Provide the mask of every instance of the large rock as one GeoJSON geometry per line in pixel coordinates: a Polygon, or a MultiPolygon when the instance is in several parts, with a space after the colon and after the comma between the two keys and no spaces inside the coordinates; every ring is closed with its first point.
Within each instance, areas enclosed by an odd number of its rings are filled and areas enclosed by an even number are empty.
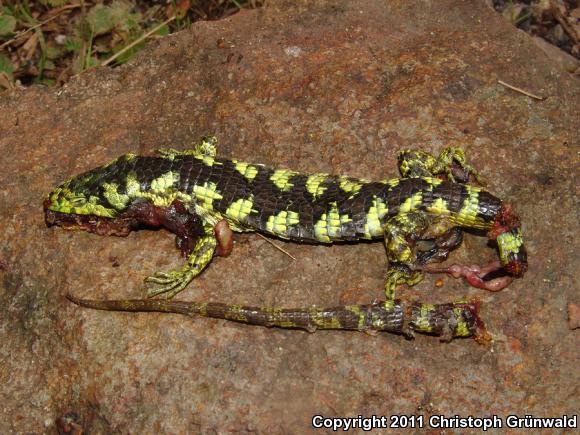
{"type": "MultiPolygon", "coordinates": [[[[345,1],[275,4],[220,21],[197,23],[191,29],[150,43],[134,62],[117,69],[102,68],[83,74],[61,89],[32,88],[4,93],[0,101],[0,231],[2,235],[0,283],[1,432],[51,432],[58,417],[73,411],[91,433],[253,431],[288,433],[308,430],[313,414],[339,416],[407,414],[486,415],[516,413],[548,416],[577,413],[578,333],[567,328],[566,305],[578,302],[577,139],[579,96],[578,79],[559,72],[526,36],[480,2],[448,2],[345,1]],[[100,298],[143,297],[143,277],[153,271],[179,267],[181,261],[171,235],[163,231],[134,233],[124,239],[45,228],[41,200],[55,183],[129,151],[145,152],[164,147],[186,148],[204,134],[216,134],[221,140],[220,154],[302,170],[340,173],[371,178],[396,177],[395,153],[409,146],[436,152],[446,146],[464,146],[492,191],[514,205],[521,215],[530,258],[529,273],[498,294],[487,294],[448,278],[440,290],[431,276],[415,288],[400,290],[406,297],[439,302],[478,296],[484,301],[482,314],[496,340],[490,348],[465,339],[446,344],[424,335],[411,342],[399,336],[338,332],[309,333],[252,327],[221,321],[155,314],[108,313],[81,309],[65,300],[64,293],[100,298]],[[547,98],[539,102],[497,84],[499,79],[547,98]]],[[[239,236],[232,256],[216,260],[179,298],[184,299],[295,306],[364,303],[380,297],[386,260],[381,243],[332,246],[284,245],[298,260],[293,261],[255,235],[239,236]]],[[[469,237],[452,259],[461,263],[483,262],[496,256],[482,238],[469,237]]]]}

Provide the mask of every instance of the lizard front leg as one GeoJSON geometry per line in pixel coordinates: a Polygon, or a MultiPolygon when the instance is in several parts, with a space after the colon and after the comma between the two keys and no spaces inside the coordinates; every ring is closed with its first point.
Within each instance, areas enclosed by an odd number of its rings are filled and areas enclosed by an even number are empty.
{"type": "Polygon", "coordinates": [[[196,242],[195,248],[189,256],[187,262],[181,270],[177,271],[161,272],[157,272],[150,276],[145,278],[145,282],[158,284],[161,286],[148,291],[147,296],[152,297],[165,293],[168,299],[172,298],[186,287],[191,281],[195,277],[200,274],[207,265],[211,262],[217,245],[217,240],[213,233],[200,237],[196,242]]]}
{"type": "Polygon", "coordinates": [[[196,156],[215,157],[217,156],[217,145],[218,141],[216,137],[212,136],[203,136],[198,143],[194,144],[192,148],[187,150],[165,149],[160,149],[156,150],[156,153],[165,158],[173,160],[177,156],[192,155],[196,156]]]}
{"type": "Polygon", "coordinates": [[[218,240],[214,232],[214,228],[209,225],[204,225],[205,234],[197,239],[194,247],[188,257],[187,262],[181,270],[177,271],[161,272],[157,272],[151,276],[145,278],[145,282],[161,285],[148,291],[147,296],[152,297],[165,293],[168,299],[172,298],[186,287],[191,281],[195,277],[200,274],[203,270],[211,261],[218,245],[218,240]]]}
{"type": "Polygon", "coordinates": [[[214,227],[183,203],[176,200],[168,208],[154,207],[145,202],[138,214],[141,223],[157,226],[161,225],[176,234],[176,245],[188,259],[187,263],[180,271],[158,272],[146,278],[145,282],[161,285],[148,291],[148,298],[167,292],[167,297],[171,298],[184,289],[195,276],[199,275],[204,268],[208,265],[215,253],[220,256],[226,256],[231,253],[233,246],[233,234],[226,220],[221,220],[214,227]]]}
{"type": "Polygon", "coordinates": [[[458,181],[462,183],[467,183],[471,175],[480,183],[480,178],[478,172],[468,163],[463,149],[455,147],[446,147],[436,159],[432,154],[421,151],[411,150],[402,150],[398,155],[398,164],[400,173],[404,177],[412,178],[430,176],[446,176],[449,181],[458,181]]]}

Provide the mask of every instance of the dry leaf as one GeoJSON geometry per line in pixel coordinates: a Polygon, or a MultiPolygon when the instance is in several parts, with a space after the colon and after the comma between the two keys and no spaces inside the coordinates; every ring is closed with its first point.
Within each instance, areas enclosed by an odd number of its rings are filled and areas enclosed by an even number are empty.
{"type": "Polygon", "coordinates": [[[21,59],[25,61],[31,60],[36,52],[37,47],[39,42],[39,38],[37,33],[33,32],[22,47],[22,54],[21,59]]]}

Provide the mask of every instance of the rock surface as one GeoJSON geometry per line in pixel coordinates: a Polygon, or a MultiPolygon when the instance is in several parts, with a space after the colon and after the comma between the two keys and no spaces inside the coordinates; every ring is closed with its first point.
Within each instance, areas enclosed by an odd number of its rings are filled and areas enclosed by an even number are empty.
{"type": "MultiPolygon", "coordinates": [[[[62,89],[31,88],[2,94],[0,101],[0,235],[0,331],[0,433],[54,433],[57,419],[73,411],[82,426],[92,433],[221,432],[304,433],[313,415],[340,416],[410,414],[553,416],[578,413],[578,330],[568,329],[566,306],[578,302],[578,199],[577,194],[579,81],[554,67],[526,34],[517,30],[481,2],[347,1],[273,2],[266,9],[244,12],[220,22],[196,23],[192,29],[152,42],[133,63],[114,70],[102,68],[78,77],[62,89]],[[204,134],[215,134],[221,139],[220,155],[300,169],[376,178],[396,176],[395,151],[411,146],[436,152],[445,146],[464,146],[492,191],[514,205],[522,217],[530,261],[529,273],[500,293],[486,294],[446,277],[444,288],[436,288],[434,276],[400,295],[440,302],[478,295],[484,302],[482,314],[495,338],[490,348],[465,339],[446,344],[424,335],[411,342],[394,335],[369,336],[359,333],[282,331],[213,320],[154,314],[107,313],[76,308],[63,297],[65,293],[98,298],[142,297],[142,278],[153,271],[178,267],[181,262],[170,233],[142,231],[121,239],[45,228],[41,200],[54,184],[129,151],[145,152],[164,147],[186,148],[204,134]],[[496,84],[499,79],[547,98],[539,102],[496,84]]],[[[238,236],[232,256],[217,259],[179,298],[290,306],[362,303],[380,297],[386,259],[380,243],[329,247],[283,244],[298,260],[291,260],[255,235],[238,236]]],[[[469,237],[452,259],[461,263],[484,262],[495,255],[482,238],[469,237]]]]}

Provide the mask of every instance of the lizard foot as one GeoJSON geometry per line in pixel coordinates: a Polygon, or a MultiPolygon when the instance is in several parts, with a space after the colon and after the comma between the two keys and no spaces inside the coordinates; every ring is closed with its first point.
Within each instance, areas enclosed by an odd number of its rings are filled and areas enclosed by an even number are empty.
{"type": "Polygon", "coordinates": [[[172,271],[168,272],[157,272],[151,276],[145,278],[144,282],[156,284],[160,285],[147,291],[147,296],[149,298],[154,297],[158,295],[166,293],[165,297],[168,299],[172,298],[186,287],[190,283],[194,276],[192,272],[188,271],[172,271]]]}
{"type": "Polygon", "coordinates": [[[495,292],[501,290],[507,286],[513,281],[514,277],[510,275],[503,275],[489,279],[484,279],[490,274],[503,270],[502,264],[498,261],[494,261],[483,267],[477,265],[463,266],[455,264],[448,267],[419,267],[418,270],[429,273],[445,273],[449,274],[455,278],[464,278],[471,286],[495,292]]]}
{"type": "Polygon", "coordinates": [[[442,151],[434,167],[434,172],[437,173],[445,174],[450,181],[464,183],[469,182],[470,177],[473,176],[478,183],[482,185],[482,180],[479,174],[474,167],[467,163],[467,159],[463,149],[454,147],[448,147],[442,151]]]}
{"type": "Polygon", "coordinates": [[[419,270],[413,270],[407,265],[399,263],[390,264],[385,277],[385,294],[387,300],[395,300],[395,290],[397,285],[406,284],[409,286],[413,286],[422,280],[424,274],[419,270]]]}

